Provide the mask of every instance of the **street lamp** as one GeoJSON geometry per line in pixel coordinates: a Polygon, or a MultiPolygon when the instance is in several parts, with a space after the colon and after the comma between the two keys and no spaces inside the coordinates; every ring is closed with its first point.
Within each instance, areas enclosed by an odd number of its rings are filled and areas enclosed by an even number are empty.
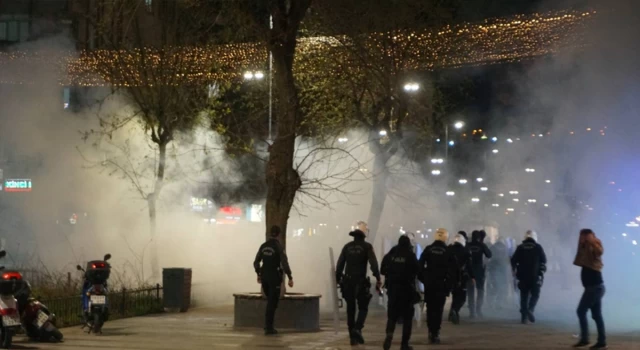
{"type": "MultiPolygon", "coordinates": [[[[453,141],[449,141],[449,123],[445,124],[445,143],[448,145],[453,146],[455,143],[453,141]]],[[[453,125],[455,129],[459,130],[463,128],[465,124],[461,121],[455,121],[453,125]]],[[[448,159],[448,147],[446,147],[445,150],[445,159],[448,159]]]]}
{"type": "Polygon", "coordinates": [[[404,85],[404,90],[407,92],[411,92],[409,93],[415,92],[419,90],[420,86],[418,83],[411,82],[404,85]]]}

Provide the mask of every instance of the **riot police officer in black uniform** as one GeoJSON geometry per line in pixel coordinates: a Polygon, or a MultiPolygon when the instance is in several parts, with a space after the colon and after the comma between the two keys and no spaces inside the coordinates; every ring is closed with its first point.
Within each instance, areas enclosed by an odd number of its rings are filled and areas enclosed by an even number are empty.
{"type": "Polygon", "coordinates": [[[472,241],[467,245],[469,250],[471,253],[471,267],[475,280],[474,284],[471,280],[468,284],[468,302],[471,318],[475,318],[475,316],[482,317],[482,309],[485,291],[486,268],[483,257],[492,258],[492,253],[485,243],[483,242],[486,236],[486,231],[472,231],[472,241]],[[476,298],[476,289],[477,291],[477,301],[476,298]]]}
{"type": "Polygon", "coordinates": [[[377,259],[372,245],[364,240],[368,232],[368,227],[365,222],[359,221],[355,231],[348,233],[355,238],[353,241],[345,245],[340,254],[336,267],[336,281],[340,286],[342,293],[347,305],[347,321],[350,335],[351,345],[364,344],[364,339],[361,332],[364,326],[368,311],[369,303],[372,297],[370,290],[371,286],[366,274],[366,268],[369,263],[371,270],[377,281],[376,287],[379,291],[381,287],[381,282],[377,259]],[[358,314],[356,320],[356,304],[357,302],[358,314]]]}
{"type": "Polygon", "coordinates": [[[537,235],[535,231],[528,230],[525,234],[525,238],[522,244],[519,245],[511,259],[511,264],[518,281],[518,287],[520,290],[520,302],[521,322],[525,325],[528,321],[535,324],[534,310],[539,298],[544,275],[546,271],[546,256],[544,250],[541,245],[537,243],[537,235]]]}
{"type": "Polygon", "coordinates": [[[459,312],[466,302],[467,292],[467,282],[473,282],[473,272],[471,268],[471,254],[466,246],[467,236],[466,232],[462,231],[459,231],[455,238],[455,242],[448,247],[456,261],[456,274],[453,282],[451,307],[449,315],[449,321],[455,324],[459,324],[460,320],[459,312]]]}
{"type": "Polygon", "coordinates": [[[390,349],[396,324],[401,317],[403,320],[403,328],[401,346],[401,350],[410,350],[413,348],[409,345],[412,329],[412,324],[414,313],[414,304],[420,301],[420,297],[416,289],[415,283],[418,271],[418,262],[413,250],[410,239],[407,235],[403,235],[399,238],[398,245],[387,254],[383,259],[381,272],[385,277],[385,284],[387,288],[389,297],[388,304],[388,317],[386,329],[386,336],[383,347],[386,350],[390,349]]]}
{"type": "Polygon", "coordinates": [[[281,292],[281,285],[283,281],[283,272],[287,275],[289,280],[288,285],[292,288],[294,284],[292,278],[292,274],[287,257],[278,239],[281,229],[277,226],[272,226],[270,234],[271,238],[261,245],[254,261],[254,267],[258,277],[258,283],[261,283],[264,293],[267,298],[267,303],[265,319],[265,335],[275,335],[277,332],[274,327],[274,319],[281,292]]]}
{"type": "Polygon", "coordinates": [[[435,237],[435,241],[425,249],[421,255],[419,262],[419,277],[425,288],[425,298],[427,310],[427,322],[429,333],[429,339],[431,344],[440,344],[440,331],[445,302],[447,297],[451,291],[456,269],[456,261],[447,246],[448,234],[447,230],[441,228],[436,231],[435,237]]]}

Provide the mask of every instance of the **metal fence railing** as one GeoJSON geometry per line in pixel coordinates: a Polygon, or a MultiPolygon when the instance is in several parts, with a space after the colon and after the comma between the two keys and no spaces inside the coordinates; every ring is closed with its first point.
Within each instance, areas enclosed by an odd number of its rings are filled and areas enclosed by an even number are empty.
{"type": "MultiPolygon", "coordinates": [[[[158,283],[155,287],[142,289],[130,290],[125,289],[108,293],[109,315],[110,320],[144,315],[163,312],[162,287],[158,283]]],[[[47,300],[42,300],[49,310],[56,315],[58,327],[65,327],[78,325],[82,324],[82,307],[81,296],[72,296],[47,300]]]]}

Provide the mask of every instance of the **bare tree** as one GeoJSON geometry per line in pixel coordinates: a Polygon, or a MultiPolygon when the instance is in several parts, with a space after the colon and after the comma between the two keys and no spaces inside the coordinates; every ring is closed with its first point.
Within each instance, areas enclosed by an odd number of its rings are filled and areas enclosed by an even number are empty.
{"type": "MultiPolygon", "coordinates": [[[[203,120],[203,113],[209,102],[206,84],[207,73],[215,69],[197,48],[200,44],[205,46],[215,40],[220,29],[214,23],[219,11],[214,2],[202,2],[185,0],[166,2],[152,2],[150,8],[144,0],[109,0],[89,2],[94,5],[84,11],[84,20],[95,30],[98,49],[87,51],[82,59],[93,67],[98,74],[95,80],[111,85],[112,93],[124,99],[131,110],[126,113],[103,113],[99,114],[100,128],[85,133],[84,137],[99,136],[111,139],[116,133],[136,123],[141,127],[136,129],[148,140],[153,161],[151,186],[147,188],[140,186],[141,175],[129,158],[123,165],[113,160],[104,163],[125,175],[133,183],[136,190],[147,203],[152,243],[150,249],[152,278],[159,278],[159,265],[156,246],[157,204],[165,185],[167,170],[172,160],[168,153],[169,146],[178,133],[190,131],[203,120]]],[[[122,149],[128,153],[130,145],[124,145],[122,149]]]]}

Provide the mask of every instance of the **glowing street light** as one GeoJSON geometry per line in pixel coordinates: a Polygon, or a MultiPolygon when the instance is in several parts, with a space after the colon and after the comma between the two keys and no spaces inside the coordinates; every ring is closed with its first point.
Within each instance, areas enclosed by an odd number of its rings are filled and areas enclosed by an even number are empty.
{"type": "Polygon", "coordinates": [[[448,142],[449,146],[454,146],[455,144],[456,143],[452,140],[448,142]]]}
{"type": "Polygon", "coordinates": [[[510,191],[509,194],[514,195],[516,195],[520,193],[517,191],[510,191]]]}
{"type": "Polygon", "coordinates": [[[475,180],[480,183],[484,181],[484,179],[480,177],[475,180]]]}
{"type": "Polygon", "coordinates": [[[442,164],[444,161],[444,159],[438,158],[433,158],[435,159],[431,159],[431,163],[434,164],[442,164]]]}
{"type": "Polygon", "coordinates": [[[475,198],[475,197],[470,200],[475,203],[476,203],[480,201],[480,199],[479,198],[475,198]]]}
{"type": "Polygon", "coordinates": [[[510,138],[509,137],[506,141],[509,143],[513,143],[513,140],[510,138]]]}
{"type": "Polygon", "coordinates": [[[549,207],[549,205],[545,203],[544,206],[545,207],[549,207]]]}
{"type": "Polygon", "coordinates": [[[460,179],[459,182],[461,184],[467,184],[468,181],[465,179],[460,179]]]}
{"type": "Polygon", "coordinates": [[[519,199],[518,198],[514,198],[513,201],[515,202],[519,202],[519,199]]]}
{"type": "Polygon", "coordinates": [[[419,90],[420,86],[418,83],[411,82],[404,85],[404,90],[407,92],[415,92],[419,90]]]}
{"type": "Polygon", "coordinates": [[[340,143],[344,143],[348,141],[348,138],[344,137],[342,137],[338,139],[339,144],[340,143]]]}
{"type": "Polygon", "coordinates": [[[451,191],[447,191],[446,194],[448,196],[455,196],[455,192],[451,191]]]}
{"type": "Polygon", "coordinates": [[[544,181],[548,184],[551,183],[551,180],[546,180],[544,181]]]}
{"type": "Polygon", "coordinates": [[[497,149],[495,149],[491,151],[495,154],[499,153],[499,150],[497,149]]]}
{"type": "Polygon", "coordinates": [[[387,135],[387,131],[385,130],[380,130],[379,133],[380,136],[385,136],[387,135]]]}
{"type": "Polygon", "coordinates": [[[535,199],[528,199],[528,202],[531,203],[535,203],[538,201],[535,199]]]}
{"type": "Polygon", "coordinates": [[[512,212],[514,212],[514,209],[512,208],[507,208],[507,211],[512,212]]]}
{"type": "Polygon", "coordinates": [[[433,170],[432,169],[431,174],[437,176],[441,174],[441,171],[436,169],[437,170],[433,170]]]}
{"type": "Polygon", "coordinates": [[[264,73],[261,71],[256,71],[253,75],[255,79],[260,80],[264,78],[264,73]]]}
{"type": "Polygon", "coordinates": [[[497,142],[498,140],[498,138],[497,137],[493,137],[491,138],[492,142],[497,142]]]}
{"type": "Polygon", "coordinates": [[[499,207],[499,204],[495,203],[491,205],[494,207],[499,207]]]}
{"type": "Polygon", "coordinates": [[[529,173],[531,173],[535,172],[535,169],[531,168],[526,168],[525,171],[529,173]]]}
{"type": "Polygon", "coordinates": [[[481,187],[480,190],[484,192],[488,191],[488,187],[481,187]]]}
{"type": "Polygon", "coordinates": [[[455,128],[459,130],[459,129],[463,128],[465,124],[461,121],[458,121],[453,124],[455,128]]]}
{"type": "Polygon", "coordinates": [[[255,77],[254,76],[253,72],[249,71],[248,71],[244,73],[244,79],[247,80],[251,80],[255,77]]]}
{"type": "Polygon", "coordinates": [[[499,195],[500,197],[504,197],[504,193],[500,193],[499,195]]]}

